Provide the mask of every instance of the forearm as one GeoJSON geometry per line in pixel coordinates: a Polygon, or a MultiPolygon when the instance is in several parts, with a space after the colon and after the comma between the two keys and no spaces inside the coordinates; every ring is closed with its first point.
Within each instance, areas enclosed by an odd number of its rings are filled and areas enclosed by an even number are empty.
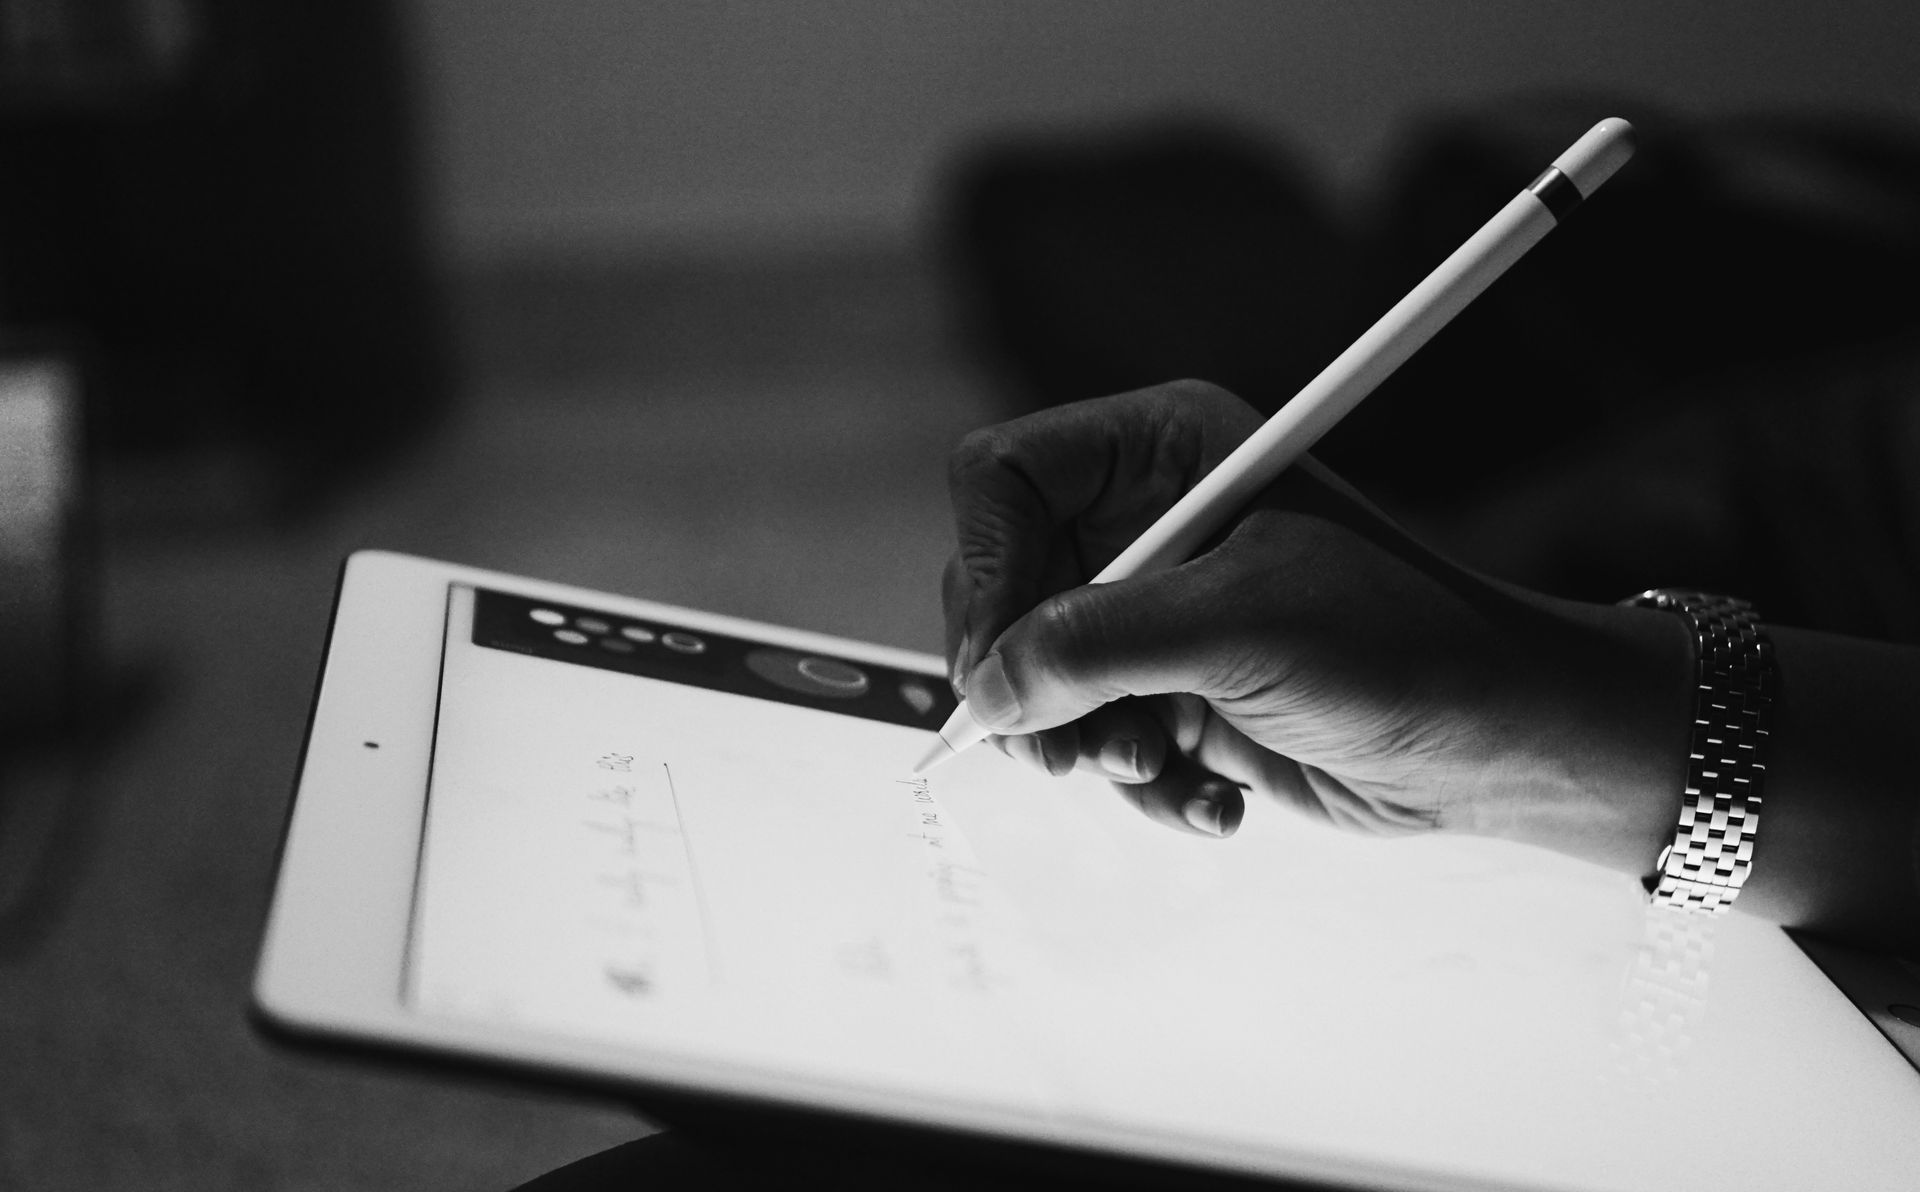
{"type": "MultiPolygon", "coordinates": [[[[1916,820],[1920,818],[1920,769],[1909,760],[1906,744],[1920,733],[1920,650],[1771,625],[1777,685],[1752,873],[1734,906],[1743,912],[1879,950],[1920,956],[1920,874],[1916,874],[1916,820]]],[[[1683,622],[1666,612],[1546,601],[1542,606],[1557,644],[1542,652],[1550,678],[1525,705],[1539,712],[1529,753],[1530,793],[1494,801],[1509,814],[1484,829],[1639,876],[1653,873],[1661,849],[1673,839],[1686,775],[1694,692],[1691,638],[1683,622]]]]}
{"type": "Polygon", "coordinates": [[[1920,730],[1920,650],[1782,627],[1772,627],[1778,681],[1761,825],[1756,841],[1752,876],[1735,907],[1792,926],[1873,948],[1920,956],[1920,885],[1915,872],[1916,809],[1920,809],[1920,774],[1908,751],[1920,730]]]}

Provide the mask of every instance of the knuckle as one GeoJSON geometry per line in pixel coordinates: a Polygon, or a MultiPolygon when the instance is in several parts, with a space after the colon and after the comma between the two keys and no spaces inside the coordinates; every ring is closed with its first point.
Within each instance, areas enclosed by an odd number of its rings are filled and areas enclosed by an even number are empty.
{"type": "Polygon", "coordinates": [[[964,436],[951,452],[948,461],[948,477],[950,486],[957,494],[978,486],[986,478],[1006,470],[1019,455],[1018,438],[1003,424],[973,430],[964,436]]]}
{"type": "Polygon", "coordinates": [[[1034,633],[1043,644],[1050,670],[1075,683],[1086,683],[1097,668],[1097,663],[1108,655],[1109,637],[1107,621],[1099,612],[1098,601],[1086,599],[1083,591],[1077,599],[1070,592],[1051,596],[1040,602],[1030,614],[1034,633]]]}
{"type": "Polygon", "coordinates": [[[1229,390],[1212,382],[1190,378],[1172,382],[1165,388],[1169,402],[1186,413],[1188,417],[1198,416],[1202,421],[1238,427],[1250,423],[1257,425],[1261,417],[1246,400],[1229,390]]]}
{"type": "Polygon", "coordinates": [[[974,508],[958,527],[956,552],[951,564],[956,572],[956,581],[966,580],[974,587],[997,584],[1016,578],[1012,572],[1015,560],[1009,555],[1023,531],[1022,521],[1000,508],[974,508]]]}
{"type": "Polygon", "coordinates": [[[957,587],[963,578],[975,586],[997,584],[1008,580],[1009,553],[1031,534],[1037,513],[1033,497],[1020,478],[1018,438],[999,426],[970,432],[950,455],[948,481],[956,520],[957,552],[949,564],[949,585],[957,587]]]}
{"type": "Polygon", "coordinates": [[[1043,600],[1031,613],[1035,633],[1052,647],[1054,653],[1071,657],[1083,653],[1085,648],[1086,618],[1077,606],[1079,602],[1067,600],[1058,594],[1043,600]]]}
{"type": "Polygon", "coordinates": [[[1239,401],[1237,397],[1224,388],[1214,383],[1196,378],[1182,378],[1167,383],[1164,388],[1170,397],[1189,402],[1213,402],[1225,400],[1239,401]]]}

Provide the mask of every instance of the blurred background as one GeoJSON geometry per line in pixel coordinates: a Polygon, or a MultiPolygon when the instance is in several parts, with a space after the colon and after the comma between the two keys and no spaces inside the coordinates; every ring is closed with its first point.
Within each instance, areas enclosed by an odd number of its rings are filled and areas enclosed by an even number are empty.
{"type": "Polygon", "coordinates": [[[478,0],[0,0],[0,1188],[502,1188],[650,1128],[607,1101],[285,1054],[249,1032],[245,993],[341,555],[362,545],[399,549],[932,651],[941,647],[936,576],[948,546],[943,457],[965,430],[1055,402],[1198,375],[1273,409],[1597,118],[1624,115],[1643,132],[1637,160],[1325,442],[1320,454],[1463,562],[1562,594],[1601,601],[1659,583],[1745,593],[1777,621],[1920,641],[1920,360],[1913,339],[1920,310],[1920,8],[1897,0],[1711,3],[1148,2],[696,4],[478,0]]]}

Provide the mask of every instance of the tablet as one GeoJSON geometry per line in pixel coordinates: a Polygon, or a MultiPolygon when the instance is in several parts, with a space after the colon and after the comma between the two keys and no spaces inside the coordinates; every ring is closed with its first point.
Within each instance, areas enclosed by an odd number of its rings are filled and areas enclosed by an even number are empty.
{"type": "Polygon", "coordinates": [[[283,1033],[663,1094],[684,1094],[1215,1171],[1368,1188],[1709,1189],[1911,1187],[1920,1174],[1920,1079],[1777,928],[1739,914],[1708,921],[1648,912],[1633,880],[1546,852],[1479,838],[1360,838],[1257,803],[1232,840],[1201,839],[1149,822],[1093,777],[1047,778],[981,747],[919,779],[909,773],[953,705],[937,658],[417,558],[362,552],[345,564],[257,973],[256,1010],[283,1033]]]}

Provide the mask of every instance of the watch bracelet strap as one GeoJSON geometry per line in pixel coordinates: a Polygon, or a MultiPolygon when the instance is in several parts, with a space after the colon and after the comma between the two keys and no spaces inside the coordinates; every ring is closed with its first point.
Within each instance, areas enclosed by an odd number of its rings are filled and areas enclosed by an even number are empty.
{"type": "Polygon", "coordinates": [[[1749,877],[1760,818],[1775,681],[1771,643],[1754,608],[1744,600],[1681,589],[1652,589],[1620,603],[1668,610],[1686,619],[1695,634],[1695,704],[1686,781],[1675,835],[1645,882],[1653,904],[1717,914],[1726,912],[1749,877]]]}

